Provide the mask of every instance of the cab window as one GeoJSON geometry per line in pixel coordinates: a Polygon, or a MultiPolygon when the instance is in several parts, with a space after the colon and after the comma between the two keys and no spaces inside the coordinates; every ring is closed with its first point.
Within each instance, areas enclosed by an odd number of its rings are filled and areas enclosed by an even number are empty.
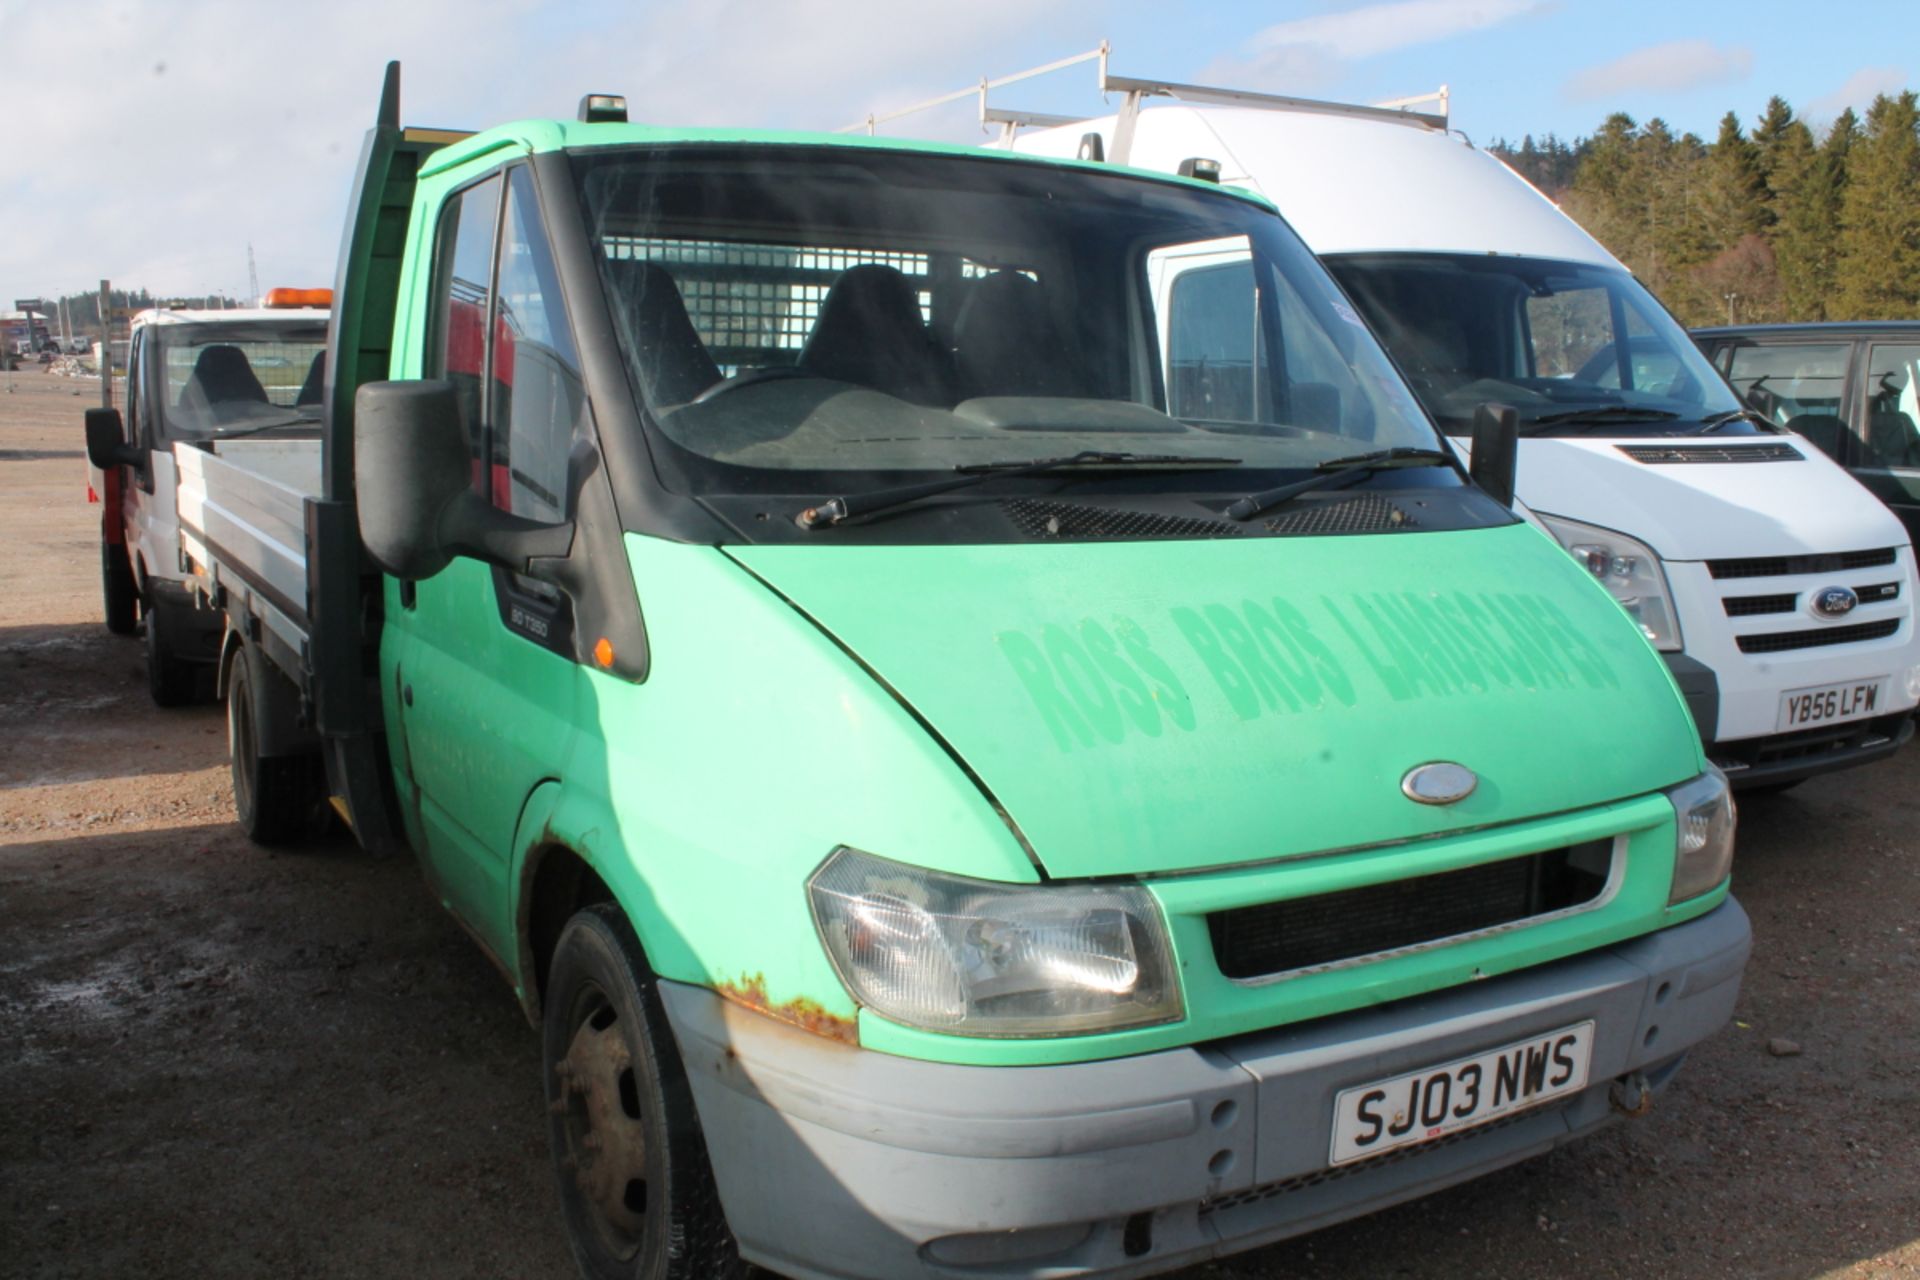
{"type": "Polygon", "coordinates": [[[1867,410],[1866,433],[1867,465],[1894,468],[1920,468],[1920,377],[1916,377],[1916,366],[1920,364],[1920,344],[1876,344],[1870,347],[1865,388],[1867,410]]]}
{"type": "Polygon", "coordinates": [[[1851,344],[1841,342],[1822,343],[1773,343],[1735,347],[1726,366],[1728,380],[1745,403],[1775,424],[1801,434],[1827,454],[1844,463],[1851,460],[1843,412],[1843,395],[1851,344]]]}

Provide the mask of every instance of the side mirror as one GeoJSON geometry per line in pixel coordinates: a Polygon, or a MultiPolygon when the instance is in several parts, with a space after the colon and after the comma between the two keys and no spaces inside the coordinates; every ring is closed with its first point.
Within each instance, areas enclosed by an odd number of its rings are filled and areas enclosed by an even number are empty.
{"type": "Polygon", "coordinates": [[[442,380],[367,382],[356,391],[354,415],[354,482],[361,539],[373,560],[386,574],[412,581],[438,574],[456,555],[469,555],[533,577],[549,577],[550,562],[566,558],[572,546],[574,524],[547,525],[512,515],[488,504],[472,489],[472,459],[452,384],[442,380]]]}
{"type": "Polygon", "coordinates": [[[1517,411],[1511,406],[1490,403],[1481,405],[1476,411],[1472,439],[1472,454],[1469,473],[1474,482],[1503,505],[1511,508],[1516,490],[1518,423],[1517,411]]]}
{"type": "Polygon", "coordinates": [[[88,459],[96,467],[107,472],[123,465],[143,469],[146,463],[145,451],[126,441],[120,411],[113,408],[92,408],[85,411],[85,440],[88,459]]]}

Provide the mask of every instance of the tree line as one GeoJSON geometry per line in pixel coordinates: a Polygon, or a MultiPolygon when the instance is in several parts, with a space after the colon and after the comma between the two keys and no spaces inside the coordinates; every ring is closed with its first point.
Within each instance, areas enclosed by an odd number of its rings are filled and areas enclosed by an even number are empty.
{"type": "Polygon", "coordinates": [[[1639,125],[1626,113],[1614,113],[1588,138],[1497,141],[1489,148],[1561,205],[1689,326],[1710,323],[1920,318],[1920,101],[1911,91],[1876,97],[1862,120],[1850,109],[1822,131],[1796,116],[1786,100],[1774,95],[1750,132],[1728,111],[1711,144],[1655,118],[1639,125]]]}
{"type": "MultiPolygon", "coordinates": [[[[117,318],[124,318],[145,309],[164,305],[180,309],[229,309],[246,305],[239,301],[218,295],[191,297],[168,296],[158,297],[143,289],[111,289],[109,297],[111,312],[117,318]]],[[[76,336],[97,336],[100,321],[98,291],[67,295],[61,299],[66,305],[68,323],[76,336]]],[[[59,332],[58,311],[46,317],[49,330],[59,332]]],[[[49,297],[46,302],[50,309],[58,304],[49,297]]]]}

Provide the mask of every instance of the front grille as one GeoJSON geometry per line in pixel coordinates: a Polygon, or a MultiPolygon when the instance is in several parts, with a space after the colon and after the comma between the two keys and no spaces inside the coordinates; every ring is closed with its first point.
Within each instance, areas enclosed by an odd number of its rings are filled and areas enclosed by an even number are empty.
{"type": "Polygon", "coordinates": [[[1788,651],[1860,642],[1883,638],[1893,634],[1901,624],[1899,618],[1841,627],[1828,627],[1793,631],[1742,635],[1736,638],[1742,652],[1750,654],[1788,651]]]}
{"type": "Polygon", "coordinates": [[[1298,536],[1367,533],[1415,526],[1417,521],[1400,507],[1375,493],[1352,498],[1302,506],[1299,510],[1265,521],[1265,527],[1273,533],[1298,536]]]}
{"type": "Polygon", "coordinates": [[[1714,579],[1767,577],[1840,572],[1895,563],[1896,553],[1894,547],[1842,553],[1724,559],[1707,561],[1708,570],[1714,579]]]}
{"type": "Polygon", "coordinates": [[[1251,979],[1409,948],[1588,904],[1603,893],[1611,865],[1612,840],[1604,839],[1455,870],[1330,893],[1222,911],[1209,915],[1208,924],[1218,967],[1228,979],[1251,979]]]}
{"type": "Polygon", "coordinates": [[[1758,445],[1624,445],[1616,446],[1623,453],[1639,462],[1651,465],[1782,462],[1804,460],[1804,455],[1788,444],[1762,444],[1758,445]]]}
{"type": "Polygon", "coordinates": [[[1897,599],[1900,593],[1900,583],[1896,581],[1855,588],[1858,599],[1863,604],[1884,602],[1897,599]]]}
{"type": "Polygon", "coordinates": [[[1799,598],[1794,592],[1768,595],[1723,598],[1723,607],[1727,616],[1735,617],[1794,612],[1799,598]]]}
{"type": "Polygon", "coordinates": [[[1001,505],[1020,532],[1031,538],[1188,539],[1239,537],[1244,530],[1236,523],[1037,499],[1012,499],[1001,505]]]}

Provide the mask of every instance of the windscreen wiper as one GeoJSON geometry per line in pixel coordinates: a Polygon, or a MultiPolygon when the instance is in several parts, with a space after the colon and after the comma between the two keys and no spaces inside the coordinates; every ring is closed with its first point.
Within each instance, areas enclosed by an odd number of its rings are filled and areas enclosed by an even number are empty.
{"type": "Polygon", "coordinates": [[[1451,454],[1440,450],[1406,447],[1395,447],[1377,451],[1327,460],[1317,464],[1316,474],[1305,479],[1242,497],[1229,506],[1224,513],[1231,519],[1245,521],[1296,496],[1345,481],[1350,483],[1376,471],[1407,467],[1449,465],[1455,461],[1451,454]]]}
{"type": "Polygon", "coordinates": [[[971,487],[993,479],[1093,467],[1150,467],[1168,469],[1215,469],[1239,466],[1243,460],[1236,458],[1098,451],[1084,451],[1075,454],[1029,461],[1003,461],[955,466],[955,478],[837,497],[801,511],[795,518],[801,528],[809,530],[836,525],[852,518],[871,515],[915,502],[921,499],[971,487]]]}
{"type": "Polygon", "coordinates": [[[1681,416],[1677,413],[1658,409],[1624,405],[1590,407],[1549,414],[1531,420],[1519,428],[1520,435],[1532,435],[1554,426],[1599,426],[1620,423],[1673,421],[1681,416]]]}
{"type": "Polygon", "coordinates": [[[1750,408],[1741,408],[1713,415],[1705,419],[1696,427],[1685,433],[1692,435],[1709,434],[1735,421],[1742,420],[1750,421],[1773,430],[1778,430],[1769,418],[1750,408]]]}

